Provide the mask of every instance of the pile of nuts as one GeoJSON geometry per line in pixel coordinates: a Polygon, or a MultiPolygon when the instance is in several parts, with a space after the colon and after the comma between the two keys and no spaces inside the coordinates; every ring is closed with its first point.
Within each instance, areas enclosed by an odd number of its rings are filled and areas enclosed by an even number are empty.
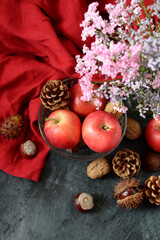
{"type": "MultiPolygon", "coordinates": [[[[25,118],[22,114],[14,114],[8,118],[1,124],[0,129],[0,134],[4,136],[3,137],[10,140],[19,139],[19,140],[24,138],[25,128],[25,127],[27,124],[25,118]]],[[[25,140],[27,141],[23,141],[19,146],[19,154],[22,158],[31,159],[35,157],[37,153],[37,148],[34,142],[30,140],[25,140]]]]}
{"type": "MultiPolygon", "coordinates": [[[[106,158],[102,158],[95,160],[88,165],[87,170],[87,176],[92,179],[101,178],[110,173],[112,169],[114,173],[122,179],[115,185],[113,196],[117,201],[117,206],[129,209],[135,208],[139,207],[142,203],[145,196],[151,204],[160,205],[160,176],[151,176],[145,181],[143,189],[139,188],[140,184],[134,177],[139,173],[142,162],[142,167],[147,171],[151,171],[151,172],[160,170],[160,154],[150,149],[146,153],[143,157],[143,161],[141,161],[139,154],[129,149],[124,149],[117,152],[112,160],[112,167],[106,158]]],[[[10,139],[15,139],[20,137],[24,129],[25,123],[23,115],[19,114],[15,114],[4,121],[0,127],[0,133],[6,138],[10,139]]],[[[80,193],[74,198],[74,203],[77,209],[81,212],[87,212],[94,207],[94,200],[92,196],[88,193],[80,193]]],[[[129,117],[127,120],[127,126],[125,134],[125,137],[130,140],[135,140],[139,139],[142,135],[142,130],[140,124],[133,118],[129,117]]],[[[19,149],[19,153],[22,158],[31,159],[35,157],[37,153],[37,148],[34,142],[30,140],[28,140],[20,144],[19,149]]],[[[68,105],[68,99],[70,98],[70,94],[68,94],[68,90],[58,82],[55,83],[59,84],[55,86],[55,91],[60,88],[59,98],[63,97],[63,103],[68,105]]],[[[105,108],[104,111],[108,112],[112,114],[118,119],[121,117],[121,113],[114,109],[113,103],[108,103],[105,108]]],[[[45,97],[43,93],[43,100],[46,100],[46,95],[48,100],[44,103],[49,105],[48,94],[47,89],[45,89],[45,97]]],[[[68,149],[68,151],[77,151],[76,146],[75,149],[68,149]]],[[[55,105],[51,107],[55,108],[55,105]]]]}
{"type": "MultiPolygon", "coordinates": [[[[160,205],[160,176],[156,177],[157,176],[150,176],[145,182],[143,188],[140,188],[140,183],[135,179],[135,175],[137,175],[140,170],[141,165],[147,171],[156,171],[160,170],[160,154],[150,149],[143,157],[143,161],[141,161],[139,154],[129,149],[125,149],[116,153],[112,160],[112,167],[106,158],[101,158],[90,163],[87,168],[87,176],[92,179],[102,178],[103,177],[111,172],[111,170],[121,178],[114,188],[113,197],[116,198],[118,207],[122,207],[128,209],[136,208],[140,206],[145,198],[151,203],[156,205],[160,205]]],[[[126,132],[125,137],[130,140],[135,140],[139,139],[142,135],[142,130],[140,124],[136,120],[132,118],[128,118],[126,132]]],[[[81,208],[81,212],[87,212],[92,209],[94,205],[93,202],[93,198],[90,198],[92,203],[90,209],[85,210],[81,208]]],[[[76,204],[75,205],[79,211],[80,210],[76,204]]]]}

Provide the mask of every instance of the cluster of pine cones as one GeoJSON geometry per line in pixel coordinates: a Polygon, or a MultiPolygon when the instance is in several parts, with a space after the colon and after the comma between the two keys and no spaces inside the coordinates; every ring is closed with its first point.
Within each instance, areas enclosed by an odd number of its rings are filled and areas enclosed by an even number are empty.
{"type": "MultiPolygon", "coordinates": [[[[117,152],[113,159],[112,158],[113,169],[116,174],[120,177],[124,179],[129,179],[130,177],[134,177],[139,172],[141,164],[141,160],[139,154],[135,152],[128,149],[124,149],[124,150],[117,152]]],[[[145,196],[149,201],[149,202],[153,204],[160,205],[160,176],[156,177],[157,176],[151,176],[145,181],[145,185],[143,191],[145,196]]]]}

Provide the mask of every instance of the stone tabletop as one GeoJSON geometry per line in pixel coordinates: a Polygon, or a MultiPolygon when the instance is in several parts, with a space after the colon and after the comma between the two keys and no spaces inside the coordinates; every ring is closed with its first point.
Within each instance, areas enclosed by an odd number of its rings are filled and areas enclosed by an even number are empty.
{"type": "MultiPolygon", "coordinates": [[[[120,179],[113,171],[108,175],[100,179],[92,180],[87,176],[86,171],[89,162],[82,162],[66,159],[58,155],[52,151],[50,151],[41,175],[39,182],[34,182],[29,180],[13,177],[0,170],[0,240],[91,240],[152,240],[160,240],[160,210],[158,206],[152,205],[145,200],[141,207],[132,210],[118,209],[116,205],[116,200],[112,197],[114,186],[120,179]],[[95,207],[89,213],[81,213],[74,207],[74,197],[81,192],[88,192],[94,197],[95,207]]],[[[107,158],[110,163],[116,151],[126,147],[141,154],[145,152],[147,147],[143,135],[142,138],[133,142],[124,138],[119,147],[111,154],[107,158]]],[[[147,172],[141,169],[136,178],[140,183],[143,186],[145,180],[152,175],[158,176],[160,172],[147,172]]]]}

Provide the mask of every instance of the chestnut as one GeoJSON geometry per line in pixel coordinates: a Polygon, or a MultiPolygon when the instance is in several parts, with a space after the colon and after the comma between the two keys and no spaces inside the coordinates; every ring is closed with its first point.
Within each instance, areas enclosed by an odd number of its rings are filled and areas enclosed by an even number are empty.
{"type": "Polygon", "coordinates": [[[19,145],[21,146],[19,148],[21,157],[30,159],[34,157],[36,155],[37,151],[36,146],[31,140],[27,140],[27,141],[19,145]]]}
{"type": "Polygon", "coordinates": [[[136,188],[132,187],[125,190],[125,191],[120,194],[119,199],[121,200],[129,196],[136,194],[137,192],[136,188]]]}
{"type": "Polygon", "coordinates": [[[122,207],[127,209],[131,209],[139,207],[140,205],[143,201],[143,190],[139,188],[140,183],[134,178],[133,179],[125,178],[127,179],[120,180],[116,185],[114,189],[114,192],[113,197],[117,199],[117,205],[118,207],[122,207]]]}
{"type": "Polygon", "coordinates": [[[94,203],[93,198],[90,194],[86,193],[80,193],[75,197],[74,201],[75,207],[81,212],[85,213],[92,209],[94,207],[94,203]]]}

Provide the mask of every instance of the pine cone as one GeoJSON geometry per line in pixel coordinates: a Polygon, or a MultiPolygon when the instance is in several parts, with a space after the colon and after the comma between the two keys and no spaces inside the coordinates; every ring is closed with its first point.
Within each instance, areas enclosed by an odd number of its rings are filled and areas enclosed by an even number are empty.
{"type": "Polygon", "coordinates": [[[157,176],[152,176],[146,180],[145,183],[144,192],[146,196],[150,203],[158,205],[160,205],[160,176],[156,177],[157,176]]]}
{"type": "Polygon", "coordinates": [[[67,107],[69,102],[69,98],[71,97],[70,91],[68,89],[67,85],[65,84],[60,80],[51,80],[46,83],[41,90],[40,94],[40,98],[42,102],[43,105],[47,108],[51,110],[63,109],[67,107]]]}
{"type": "Polygon", "coordinates": [[[139,154],[128,149],[124,149],[124,150],[117,152],[112,161],[113,167],[114,172],[119,176],[123,178],[129,177],[133,177],[134,176],[139,172],[140,168],[141,162],[139,154]]]}
{"type": "Polygon", "coordinates": [[[23,115],[17,114],[14,115],[5,120],[0,127],[0,133],[6,138],[13,139],[18,137],[21,133],[24,128],[24,119],[23,115]]]}

